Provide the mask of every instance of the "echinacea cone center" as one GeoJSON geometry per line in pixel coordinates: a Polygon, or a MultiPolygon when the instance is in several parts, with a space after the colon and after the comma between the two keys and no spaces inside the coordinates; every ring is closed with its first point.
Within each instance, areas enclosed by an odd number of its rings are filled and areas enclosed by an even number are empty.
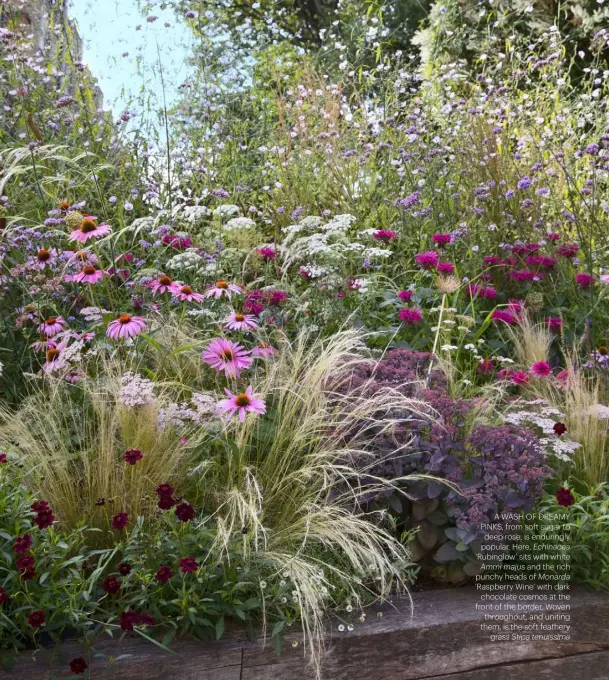
{"type": "Polygon", "coordinates": [[[228,287],[228,282],[224,281],[225,280],[221,280],[216,282],[216,288],[223,289],[227,289],[228,287]]]}
{"type": "Polygon", "coordinates": [[[247,394],[244,393],[238,394],[235,399],[235,404],[239,407],[247,407],[250,403],[251,401],[247,394]]]}
{"type": "Polygon", "coordinates": [[[86,219],[84,219],[81,224],[80,229],[81,233],[90,233],[96,230],[97,228],[95,224],[92,220],[86,219]]]}
{"type": "Polygon", "coordinates": [[[119,315],[118,321],[122,324],[126,324],[130,322],[132,317],[128,314],[124,314],[120,316],[119,315]]]}
{"type": "Polygon", "coordinates": [[[233,353],[230,349],[226,349],[221,352],[221,358],[225,361],[233,361],[234,357],[233,353]]]}
{"type": "Polygon", "coordinates": [[[46,351],[47,362],[51,362],[57,359],[60,353],[59,349],[54,348],[52,348],[46,351]]]}
{"type": "Polygon", "coordinates": [[[45,262],[49,260],[51,256],[50,251],[46,249],[42,249],[38,251],[37,255],[37,259],[42,262],[45,262]]]}
{"type": "Polygon", "coordinates": [[[181,293],[188,295],[192,293],[193,291],[191,287],[187,285],[186,285],[181,288],[181,293]]]}
{"type": "Polygon", "coordinates": [[[159,278],[159,283],[164,286],[168,286],[172,283],[172,279],[168,276],[164,275],[159,278]]]}
{"type": "Polygon", "coordinates": [[[49,317],[45,322],[45,324],[50,325],[52,325],[56,323],[57,322],[57,318],[55,317],[49,317]]]}
{"type": "Polygon", "coordinates": [[[95,274],[96,270],[94,266],[89,265],[85,267],[84,267],[83,271],[85,275],[91,275],[95,274]]]}
{"type": "Polygon", "coordinates": [[[245,316],[244,315],[240,313],[236,313],[235,316],[235,320],[239,322],[243,322],[245,320],[245,316]]]}

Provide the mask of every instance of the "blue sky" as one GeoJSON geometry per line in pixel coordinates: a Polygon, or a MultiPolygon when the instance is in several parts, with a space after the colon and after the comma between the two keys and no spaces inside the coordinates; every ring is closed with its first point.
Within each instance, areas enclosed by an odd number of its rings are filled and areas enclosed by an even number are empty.
{"type": "MultiPolygon", "coordinates": [[[[70,17],[77,22],[79,32],[84,44],[83,60],[98,79],[104,98],[104,108],[111,108],[117,116],[126,108],[130,100],[135,101],[143,86],[148,96],[152,95],[151,107],[157,108],[162,104],[161,83],[158,65],[157,42],[160,53],[168,103],[174,99],[179,85],[187,79],[187,66],[184,59],[190,54],[192,35],[184,23],[173,11],[155,8],[152,14],[159,17],[154,23],[148,23],[140,11],[140,6],[145,7],[146,0],[70,0],[70,17]],[[127,51],[129,56],[122,56],[127,51]]],[[[132,107],[141,113],[142,107],[137,104],[132,107]]]]}

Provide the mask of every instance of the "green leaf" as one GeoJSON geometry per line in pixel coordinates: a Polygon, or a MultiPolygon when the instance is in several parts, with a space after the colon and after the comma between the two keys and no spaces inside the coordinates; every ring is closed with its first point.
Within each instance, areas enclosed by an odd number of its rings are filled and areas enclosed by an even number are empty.
{"type": "Polygon", "coordinates": [[[280,634],[283,630],[285,627],[285,620],[279,620],[274,626],[271,633],[271,637],[273,638],[280,634]]]}
{"type": "Polygon", "coordinates": [[[273,647],[277,655],[280,656],[282,652],[282,644],[283,640],[282,636],[279,635],[274,637],[273,636],[272,641],[273,647]]]}
{"type": "Polygon", "coordinates": [[[216,623],[215,627],[216,639],[219,640],[222,636],[224,632],[225,628],[224,616],[221,616],[216,623]]]}

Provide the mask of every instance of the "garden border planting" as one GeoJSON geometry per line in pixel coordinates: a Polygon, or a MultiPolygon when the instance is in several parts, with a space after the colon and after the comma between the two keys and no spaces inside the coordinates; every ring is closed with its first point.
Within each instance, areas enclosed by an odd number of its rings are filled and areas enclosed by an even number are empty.
{"type": "MultiPolygon", "coordinates": [[[[457,680],[548,678],[606,680],[609,661],[609,594],[575,588],[571,596],[571,642],[491,642],[479,628],[485,614],[474,608],[480,596],[473,587],[413,593],[413,609],[405,597],[369,612],[366,623],[358,624],[352,632],[334,633],[329,637],[322,668],[323,680],[343,680],[354,677],[367,677],[376,680],[412,680],[446,678],[457,680]]],[[[96,653],[103,653],[105,658],[95,659],[93,670],[97,679],[146,680],[284,680],[314,678],[314,672],[306,666],[302,644],[291,646],[298,636],[286,636],[281,657],[258,641],[249,641],[238,630],[222,641],[205,643],[183,641],[175,645],[173,656],[143,640],[131,637],[121,641],[105,639],[95,645],[96,653]],[[118,662],[111,660],[124,654],[118,662]]],[[[31,656],[22,654],[12,671],[3,677],[25,680],[48,680],[53,670],[61,674],[67,659],[85,652],[80,645],[69,643],[56,650],[42,650],[31,656]]]]}

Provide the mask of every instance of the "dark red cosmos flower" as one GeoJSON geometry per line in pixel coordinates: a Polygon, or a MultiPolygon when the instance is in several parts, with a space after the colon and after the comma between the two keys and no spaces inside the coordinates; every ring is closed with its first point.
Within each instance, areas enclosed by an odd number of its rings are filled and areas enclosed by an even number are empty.
{"type": "Polygon", "coordinates": [[[7,462],[8,460],[7,455],[6,453],[0,453],[0,464],[8,463],[7,462]]]}
{"type": "Polygon", "coordinates": [[[22,537],[15,537],[14,551],[19,554],[24,554],[28,552],[32,545],[32,538],[31,534],[27,533],[22,537]]]}
{"type": "Polygon", "coordinates": [[[28,570],[34,568],[35,564],[35,560],[33,556],[29,555],[21,555],[16,561],[16,567],[19,571],[23,571],[28,570]]]}
{"type": "Polygon", "coordinates": [[[31,612],[28,616],[28,623],[31,627],[36,628],[40,628],[45,622],[45,613],[40,610],[31,612]]]}
{"type": "Polygon", "coordinates": [[[194,519],[195,515],[195,511],[193,506],[188,503],[180,503],[176,508],[175,512],[176,516],[180,521],[185,522],[194,519]]]}
{"type": "Polygon", "coordinates": [[[560,436],[561,435],[567,432],[567,428],[565,424],[564,424],[560,422],[554,424],[553,429],[556,435],[560,436]]]}
{"type": "Polygon", "coordinates": [[[168,510],[175,506],[177,502],[172,496],[168,495],[161,495],[159,498],[158,505],[159,509],[164,510],[168,510]]]}
{"type": "Polygon", "coordinates": [[[89,570],[89,564],[87,560],[84,560],[81,566],[81,569],[86,572],[87,571],[89,570]]]}
{"type": "Polygon", "coordinates": [[[105,592],[111,594],[117,594],[120,589],[120,581],[114,576],[108,576],[102,583],[102,587],[105,592]]]}
{"type": "Polygon", "coordinates": [[[164,483],[159,485],[156,489],[157,495],[162,496],[172,496],[174,492],[174,487],[168,483],[164,483]]]}
{"type": "Polygon", "coordinates": [[[1,606],[7,601],[8,597],[7,593],[3,587],[0,587],[0,606],[1,606]]]}
{"type": "Polygon", "coordinates": [[[73,674],[83,674],[88,667],[87,663],[82,657],[78,657],[73,659],[70,663],[70,669],[73,674]]]}
{"type": "Polygon", "coordinates": [[[129,465],[135,465],[137,461],[141,460],[144,457],[141,451],[136,449],[132,449],[127,451],[123,454],[123,458],[129,465]]]}
{"type": "Polygon", "coordinates": [[[154,626],[156,622],[154,617],[148,613],[144,613],[140,615],[140,623],[145,626],[154,626]]]}
{"type": "Polygon", "coordinates": [[[167,582],[173,576],[173,572],[169,566],[161,566],[156,573],[156,580],[163,584],[167,582]]]}
{"type": "Polygon", "coordinates": [[[191,557],[185,557],[180,560],[180,568],[183,573],[192,573],[197,571],[198,565],[195,558],[191,557]]]}
{"type": "Polygon", "coordinates": [[[132,568],[131,564],[127,563],[123,563],[119,564],[118,569],[119,573],[123,576],[125,576],[129,575],[132,569],[132,568]]]}
{"type": "Polygon", "coordinates": [[[32,568],[27,568],[23,571],[20,574],[20,578],[25,581],[29,581],[34,579],[36,575],[36,571],[34,567],[30,567],[32,568]]]}
{"type": "Polygon", "coordinates": [[[119,623],[120,621],[120,626],[123,631],[133,631],[133,626],[138,624],[140,621],[140,617],[136,612],[132,611],[126,611],[121,613],[119,623]]]}
{"type": "Polygon", "coordinates": [[[575,503],[575,499],[570,489],[564,487],[559,489],[556,493],[556,499],[559,505],[563,507],[569,507],[575,503]]]}
{"type": "Polygon", "coordinates": [[[38,514],[34,521],[41,530],[52,525],[55,521],[55,517],[47,501],[43,500],[32,503],[31,510],[38,514]]]}
{"type": "Polygon", "coordinates": [[[112,526],[115,530],[119,531],[125,528],[128,522],[128,514],[123,512],[117,514],[112,517],[112,526]]]}
{"type": "Polygon", "coordinates": [[[40,511],[34,519],[35,524],[41,529],[47,528],[54,524],[55,520],[55,516],[50,508],[40,511]]]}

